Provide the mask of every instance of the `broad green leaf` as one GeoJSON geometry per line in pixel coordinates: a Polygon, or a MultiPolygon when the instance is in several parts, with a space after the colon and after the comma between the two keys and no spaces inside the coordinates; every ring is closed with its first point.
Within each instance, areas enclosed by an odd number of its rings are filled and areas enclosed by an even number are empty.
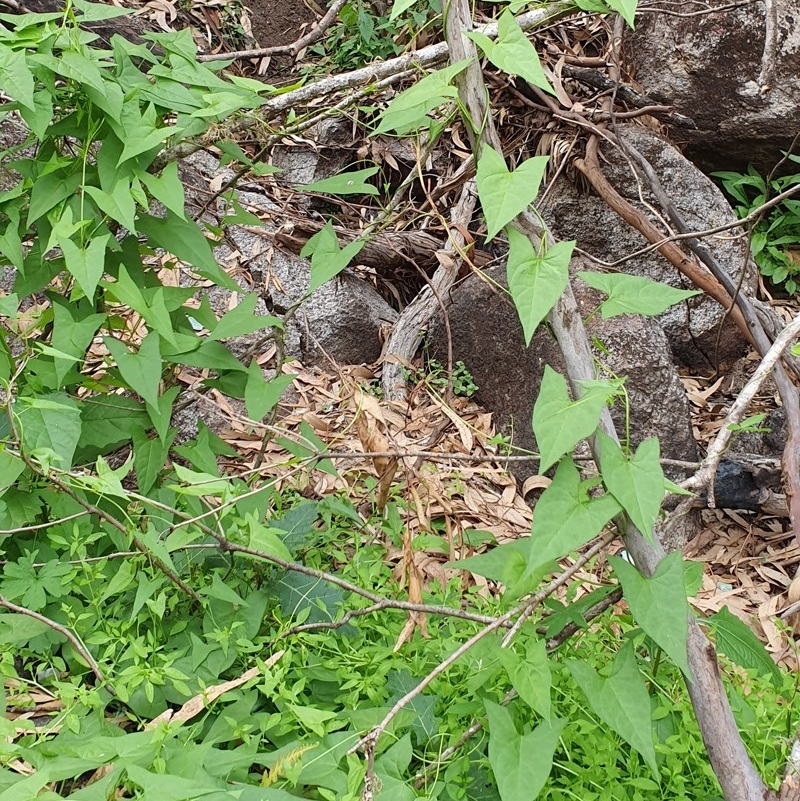
{"type": "MultiPolygon", "coordinates": [[[[193,111],[190,116],[194,118],[203,119],[216,117],[221,120],[243,109],[252,109],[264,103],[265,100],[249,92],[222,91],[218,90],[201,95],[206,106],[193,111]]],[[[234,88],[227,84],[229,89],[234,88]]]]}
{"type": "Polygon", "coordinates": [[[0,87],[8,95],[14,99],[21,105],[32,111],[35,111],[34,96],[34,82],[33,75],[27,64],[24,52],[12,49],[4,44],[0,44],[0,87]]]}
{"type": "Polygon", "coordinates": [[[93,299],[98,284],[103,276],[105,265],[106,248],[111,237],[110,233],[93,237],[86,248],[80,248],[70,239],[64,239],[60,241],[67,271],[73,276],[87,298],[93,299]]]}
{"type": "Polygon", "coordinates": [[[337,717],[337,713],[329,710],[323,710],[309,706],[303,706],[287,703],[286,706],[297,718],[301,725],[319,737],[324,737],[326,733],[325,723],[337,717]]]}
{"type": "Polygon", "coordinates": [[[10,453],[4,449],[0,449],[0,496],[7,491],[15,482],[25,469],[26,465],[24,461],[18,457],[10,453]]]}
{"type": "Polygon", "coordinates": [[[366,183],[366,180],[378,172],[379,168],[376,166],[356,171],[343,173],[308,184],[297,185],[293,188],[298,191],[307,191],[325,193],[337,195],[364,194],[376,196],[380,193],[374,185],[366,183]]]}
{"type": "Polygon", "coordinates": [[[458,91],[450,82],[469,65],[470,60],[465,60],[434,71],[395,97],[381,116],[381,121],[374,133],[384,133],[392,131],[402,135],[430,121],[427,116],[429,112],[441,105],[449,98],[458,98],[458,91]]]}
{"type": "Polygon", "coordinates": [[[20,397],[13,403],[13,411],[17,416],[19,428],[22,434],[22,443],[27,454],[39,449],[50,449],[61,457],[60,469],[68,469],[72,467],[74,453],[81,435],[81,410],[77,401],[62,392],[56,392],[36,397],[20,397]]]}
{"type": "Polygon", "coordinates": [[[494,547],[482,554],[447,563],[446,567],[459,570],[465,570],[508,585],[516,582],[524,573],[526,566],[526,557],[529,545],[523,540],[515,540],[494,547]]]}
{"type": "Polygon", "coordinates": [[[536,503],[531,537],[529,541],[528,572],[531,573],[540,567],[577,549],[598,535],[603,528],[621,509],[615,498],[607,494],[590,498],[585,482],[581,482],[580,475],[571,458],[565,457],[560,462],[552,482],[536,503]]]}
{"type": "Polygon", "coordinates": [[[715,636],[716,649],[741,667],[754,670],[760,675],[768,675],[777,688],[782,682],[781,672],[759,639],[749,627],[724,607],[718,612],[708,618],[715,636]]]}
{"type": "Polygon", "coordinates": [[[247,368],[220,343],[208,340],[202,343],[200,347],[190,352],[173,354],[168,352],[164,355],[171,361],[191,366],[219,371],[247,372],[247,368]]]}
{"type": "Polygon", "coordinates": [[[160,176],[153,175],[145,170],[137,171],[136,175],[145,185],[150,193],[170,211],[180,218],[185,219],[185,197],[183,184],[179,177],[177,161],[171,161],[162,171],[160,176]]]}
{"type": "Polygon", "coordinates": [[[106,192],[95,186],[87,185],[84,190],[94,201],[98,208],[110,218],[132,233],[136,233],[135,220],[136,206],[130,192],[130,180],[128,176],[121,176],[111,192],[106,192]]]}
{"type": "Polygon", "coordinates": [[[601,314],[604,319],[625,314],[637,314],[647,316],[657,316],[668,308],[690,297],[702,294],[698,291],[682,290],[642,277],[620,273],[608,273],[578,272],[579,277],[590,286],[607,294],[609,298],[600,306],[601,314]]]}
{"type": "Polygon", "coordinates": [[[8,222],[0,237],[0,252],[8,261],[12,265],[19,271],[23,271],[23,262],[24,256],[22,246],[22,241],[19,233],[20,211],[18,204],[8,204],[4,209],[4,213],[9,217],[8,222]]]}
{"type": "Polygon", "coordinates": [[[137,229],[149,238],[151,246],[160,247],[189,264],[199,275],[210,280],[220,287],[234,291],[240,291],[241,287],[220,268],[214,256],[211,245],[196,223],[184,219],[169,210],[166,217],[159,218],[148,215],[141,215],[137,223],[137,229]]]}
{"type": "Polygon", "coordinates": [[[565,288],[569,277],[569,264],[575,242],[558,241],[542,256],[536,253],[528,237],[513,228],[508,228],[509,250],[507,261],[507,273],[509,288],[522,325],[526,343],[529,346],[537,328],[558,300],[565,288]]]}
{"type": "Polygon", "coordinates": [[[287,387],[291,384],[295,376],[291,375],[278,375],[269,380],[264,377],[262,370],[256,359],[252,359],[248,372],[248,377],[245,392],[245,405],[247,413],[251,420],[260,420],[272,409],[276,406],[287,387]]]}
{"type": "Polygon", "coordinates": [[[42,140],[46,138],[46,133],[52,122],[54,114],[53,109],[53,98],[49,91],[45,90],[35,91],[33,96],[34,104],[34,109],[29,109],[23,106],[19,110],[20,115],[31,130],[38,139],[42,140]]]}
{"type": "Polygon", "coordinates": [[[188,486],[182,488],[173,484],[171,488],[183,494],[194,495],[221,495],[231,491],[231,482],[227,479],[191,470],[175,462],[173,468],[179,480],[188,486]]]}
{"type": "Polygon", "coordinates": [[[612,381],[592,381],[582,382],[582,395],[575,401],[570,400],[565,379],[547,365],[544,371],[539,394],[534,406],[533,417],[533,428],[540,454],[539,472],[543,473],[564,455],[570,453],[579,441],[591,435],[596,429],[602,409],[617,390],[617,384],[612,381]]]}
{"type": "Polygon", "coordinates": [[[529,83],[550,93],[555,94],[544,74],[536,49],[516,21],[513,14],[507,9],[502,14],[498,22],[498,34],[496,43],[486,35],[474,31],[467,34],[483,51],[491,63],[508,74],[520,76],[529,83]]]}
{"type": "Polygon", "coordinates": [[[344,591],[336,586],[330,585],[318,578],[293,571],[285,571],[273,584],[283,614],[292,617],[307,613],[306,623],[332,622],[337,616],[345,599],[344,591]]]}
{"type": "Polygon", "coordinates": [[[658,517],[664,497],[664,477],[660,462],[660,447],[658,439],[653,437],[641,442],[633,456],[629,459],[615,442],[601,431],[597,433],[597,442],[600,454],[600,465],[603,482],[610,493],[616,498],[638,530],[652,542],[653,528],[658,517]]]}
{"type": "Polygon", "coordinates": [[[133,465],[140,493],[147,494],[156,484],[165,464],[171,444],[174,438],[174,430],[165,441],[160,438],[150,439],[142,432],[137,432],[133,438],[133,465]]]}
{"type": "Polygon", "coordinates": [[[82,413],[83,425],[78,452],[81,460],[94,460],[97,455],[111,452],[130,440],[135,433],[143,431],[148,427],[148,418],[143,406],[138,400],[120,395],[101,396],[97,395],[82,401],[82,413]]]}
{"type": "Polygon", "coordinates": [[[259,330],[271,327],[282,328],[282,319],[266,315],[255,315],[255,308],[259,299],[257,293],[247,293],[235,307],[223,315],[216,324],[208,338],[210,340],[219,340],[228,338],[245,336],[259,330]]]}
{"type": "Polygon", "coordinates": [[[53,58],[50,64],[54,64],[54,71],[83,85],[93,88],[102,94],[105,89],[106,82],[103,74],[95,62],[91,60],[81,53],[71,50],[66,50],[61,52],[58,58],[53,58]]]}
{"type": "Polygon", "coordinates": [[[526,735],[519,735],[510,712],[506,707],[484,700],[489,724],[489,740],[488,753],[489,761],[502,801],[534,801],[542,790],[551,772],[554,754],[559,742],[560,735],[566,724],[566,720],[557,720],[552,723],[543,722],[526,735]]]}
{"type": "Polygon", "coordinates": [[[659,775],[653,739],[651,717],[651,705],[644,679],[639,670],[630,641],[620,651],[616,658],[611,675],[606,679],[597,674],[586,662],[572,659],[566,662],[571,674],[586,696],[592,709],[600,719],[641,754],[654,774],[659,775]]]}
{"type": "Polygon", "coordinates": [[[155,332],[150,332],[141,343],[137,353],[132,352],[120,341],[112,337],[104,337],[104,342],[128,386],[143,398],[146,402],[154,407],[158,407],[158,389],[162,372],[162,363],[159,342],[159,335],[155,332]]]}
{"type": "Polygon", "coordinates": [[[80,23],[97,22],[116,18],[134,13],[133,9],[120,8],[96,2],[88,2],[85,0],[72,0],[72,6],[80,12],[80,23]]]}
{"type": "Polygon", "coordinates": [[[365,242],[362,238],[352,242],[344,248],[340,250],[337,236],[329,219],[323,228],[314,235],[307,241],[300,254],[304,258],[311,256],[311,274],[308,295],[312,293],[318,288],[336,276],[347,266],[363,247],[365,242]]]}
{"type": "Polygon", "coordinates": [[[479,197],[487,223],[487,240],[491,240],[502,228],[530,205],[537,196],[548,158],[544,156],[529,158],[512,172],[507,169],[503,155],[487,145],[483,147],[478,161],[476,178],[479,197]]]}
{"type": "Polygon", "coordinates": [[[686,676],[690,676],[687,658],[688,614],[689,610],[684,579],[683,561],[680,552],[676,551],[668,555],[661,561],[652,578],[647,579],[635,567],[619,557],[609,557],[609,561],[623,588],[624,597],[637,624],[655,641],[686,676]]]}
{"type": "Polygon", "coordinates": [[[506,670],[510,682],[521,698],[536,712],[548,722],[551,718],[551,694],[552,678],[545,643],[543,639],[532,639],[527,645],[525,657],[521,658],[510,648],[500,648],[498,652],[501,662],[506,670]]]}
{"type": "Polygon", "coordinates": [[[157,406],[147,405],[147,413],[159,438],[162,442],[166,442],[169,438],[173,404],[180,392],[180,387],[174,386],[168,389],[159,396],[157,406]]]}
{"type": "Polygon", "coordinates": [[[26,226],[30,226],[48,212],[73,195],[81,183],[81,175],[77,172],[65,178],[62,171],[48,173],[36,179],[31,191],[26,226]]]}
{"type": "Polygon", "coordinates": [[[125,498],[129,494],[121,482],[129,474],[134,462],[130,459],[114,471],[112,470],[105,460],[100,456],[96,459],[95,474],[88,473],[75,480],[80,485],[102,496],[110,495],[125,498]]]}
{"type": "Polygon", "coordinates": [[[638,0],[604,0],[610,8],[620,13],[632,30],[635,26],[635,15],[638,3],[638,0]]]}
{"type": "Polygon", "coordinates": [[[267,554],[281,559],[285,561],[292,561],[292,555],[282,540],[283,530],[267,526],[255,519],[255,515],[248,516],[249,538],[248,545],[252,548],[262,551],[267,554]]]}
{"type": "Polygon", "coordinates": [[[394,0],[390,14],[390,21],[393,21],[407,10],[415,5],[419,0],[394,0]]]}
{"type": "MultiPolygon", "coordinates": [[[[107,317],[103,314],[92,314],[88,313],[90,306],[86,301],[80,304],[66,302],[63,298],[53,295],[51,299],[53,311],[53,330],[52,341],[58,343],[60,351],[77,360],[82,361],[87,349],[100,326],[107,317]]],[[[72,365],[61,360],[56,360],[55,365],[56,376],[60,385],[72,365]]]]}
{"type": "Polygon", "coordinates": [[[152,288],[142,288],[135,282],[124,265],[120,265],[116,282],[104,282],[102,286],[106,287],[106,292],[141,315],[151,329],[155,331],[169,343],[174,344],[175,338],[169,313],[164,300],[164,287],[152,288]]]}

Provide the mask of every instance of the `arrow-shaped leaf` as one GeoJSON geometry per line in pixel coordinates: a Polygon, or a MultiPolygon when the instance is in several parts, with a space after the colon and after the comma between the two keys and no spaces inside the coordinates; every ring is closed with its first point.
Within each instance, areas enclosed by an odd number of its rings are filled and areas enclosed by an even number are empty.
{"type": "Polygon", "coordinates": [[[618,557],[608,557],[623,588],[624,596],[637,623],[664,651],[686,676],[690,676],[687,659],[688,615],[689,611],[684,578],[683,560],[680,552],[676,551],[663,558],[651,579],[645,578],[633,565],[618,557]]]}
{"type": "Polygon", "coordinates": [[[542,256],[536,253],[528,237],[513,228],[508,228],[509,250],[507,264],[507,273],[509,288],[523,327],[526,345],[530,345],[531,340],[538,326],[557,302],[568,282],[571,255],[575,242],[558,241],[542,256]]]}
{"type": "Polygon", "coordinates": [[[478,193],[487,223],[487,240],[491,240],[503,227],[531,204],[537,195],[548,159],[546,156],[533,157],[523,162],[513,173],[507,169],[504,157],[488,145],[482,149],[478,162],[476,178],[478,193]]]}

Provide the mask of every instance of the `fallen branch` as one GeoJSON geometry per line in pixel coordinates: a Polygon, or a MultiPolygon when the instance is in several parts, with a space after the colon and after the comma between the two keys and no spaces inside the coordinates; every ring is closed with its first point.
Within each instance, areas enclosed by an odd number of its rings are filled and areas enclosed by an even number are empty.
{"type": "Polygon", "coordinates": [[[65,637],[70,642],[98,680],[112,695],[116,695],[114,690],[101,671],[97,663],[77,635],[64,626],[49,618],[28,608],[15,604],[0,595],[0,607],[5,608],[11,612],[29,617],[42,623],[65,637]]]}

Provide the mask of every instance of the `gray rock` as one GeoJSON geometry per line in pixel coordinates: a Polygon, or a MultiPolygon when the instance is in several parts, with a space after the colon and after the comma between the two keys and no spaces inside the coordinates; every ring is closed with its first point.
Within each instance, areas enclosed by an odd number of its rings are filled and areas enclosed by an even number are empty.
{"type": "MultiPolygon", "coordinates": [[[[531,424],[532,409],[546,364],[563,375],[565,371],[563,358],[556,342],[544,327],[540,327],[527,349],[516,310],[510,298],[489,283],[472,275],[452,291],[449,317],[455,360],[462,359],[480,388],[474,399],[493,412],[498,429],[511,437],[517,447],[535,451],[536,445],[531,424]]],[[[595,352],[607,375],[627,376],[626,388],[630,399],[631,442],[634,446],[652,435],[660,438],[663,457],[684,460],[697,460],[697,447],[692,435],[688,402],[672,361],[669,345],[659,323],[651,318],[626,316],[605,320],[595,318],[588,324],[588,334],[604,347],[595,352]]],[[[434,322],[430,329],[431,351],[440,360],[446,352],[446,334],[441,320],[434,322]]],[[[598,295],[576,283],[577,300],[582,311],[596,307],[598,295]]],[[[517,463],[511,469],[520,480],[536,472],[535,464],[517,463]]],[[[624,435],[625,409],[619,405],[611,411],[619,432],[624,435]]],[[[491,281],[505,286],[504,268],[492,268],[487,272],[491,281]]]]}
{"type": "MultiPolygon", "coordinates": [[[[612,263],[648,245],[647,241],[624,221],[592,190],[582,190],[566,178],[560,178],[543,203],[536,206],[558,239],[577,241],[577,246],[603,262],[612,263]]],[[[627,126],[621,134],[651,163],[665,191],[691,230],[703,230],[735,222],[735,215],[717,187],[662,137],[639,126],[627,126]]],[[[658,318],[676,357],[687,367],[703,370],[716,369],[720,362],[733,361],[743,354],[745,341],[736,327],[725,315],[722,307],[709,297],[702,295],[670,308],[658,318]]],[[[604,146],[602,167],[606,178],[622,196],[656,223],[657,200],[639,184],[624,156],[611,146],[604,146]],[[640,192],[649,205],[641,203],[640,192]]],[[[750,269],[745,239],[735,237],[739,228],[705,240],[716,259],[737,284],[745,270],[742,291],[751,295],[755,287],[755,272],[750,269]]],[[[685,289],[695,289],[662,255],[652,251],[627,261],[615,269],[685,289]]]]}
{"type": "Polygon", "coordinates": [[[800,18],[800,4],[795,0],[778,0],[731,5],[727,0],[710,0],[707,7],[729,6],[717,12],[682,15],[655,12],[638,14],[636,31],[627,34],[624,45],[625,58],[643,91],[654,99],[674,106],[675,110],[693,118],[698,130],[675,132],[687,140],[689,156],[709,170],[743,168],[750,160],[766,171],[778,161],[781,149],[787,149],[800,127],[800,18]],[[769,23],[764,15],[774,10],[775,17],[769,23]]]}
{"type": "MultiPolygon", "coordinates": [[[[326,283],[298,308],[286,323],[284,344],[287,357],[298,359],[306,365],[361,364],[376,361],[381,353],[383,329],[397,318],[397,312],[384,301],[373,287],[354,273],[346,270],[335,279],[326,283]]],[[[310,265],[308,261],[275,248],[271,239],[277,224],[269,221],[263,224],[263,235],[251,227],[232,225],[225,228],[225,240],[214,250],[220,264],[244,268],[235,278],[245,291],[256,291],[261,299],[254,313],[281,316],[304,298],[310,282],[310,265]]],[[[220,171],[217,161],[207,153],[198,152],[185,161],[198,176],[193,182],[185,175],[184,180],[198,186],[221,174],[225,180],[233,174],[228,170],[220,171]]],[[[254,187],[237,193],[238,199],[247,210],[257,214],[261,211],[272,212],[270,219],[280,220],[277,205],[254,187]]],[[[253,345],[263,338],[265,332],[258,332],[226,343],[235,355],[250,354],[253,345]]],[[[231,302],[230,292],[213,287],[209,292],[210,303],[218,315],[227,310],[231,302]]],[[[302,176],[295,174],[291,180],[299,181],[302,176]]],[[[308,159],[315,154],[302,151],[308,159]]],[[[319,176],[316,166],[314,176],[315,181],[319,176]]]]}

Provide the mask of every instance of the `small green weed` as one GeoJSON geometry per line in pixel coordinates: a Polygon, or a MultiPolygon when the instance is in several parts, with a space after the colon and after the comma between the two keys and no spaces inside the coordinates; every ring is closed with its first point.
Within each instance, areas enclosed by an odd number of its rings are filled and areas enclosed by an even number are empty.
{"type": "MultiPolygon", "coordinates": [[[[800,200],[786,199],[775,207],[766,211],[755,226],[751,239],[751,251],[761,273],[776,285],[783,285],[788,293],[795,293],[800,285],[800,200]]],[[[712,174],[720,179],[725,190],[736,202],[735,211],[741,219],[773,197],[800,183],[800,174],[794,174],[771,180],[768,188],[767,180],[750,164],[746,174],[723,171],[712,174]]],[[[787,159],[800,163],[800,157],[789,154],[787,159]]]]}
{"type": "Polygon", "coordinates": [[[417,36],[422,28],[432,23],[441,13],[440,0],[423,0],[392,20],[389,14],[377,14],[371,6],[362,0],[355,0],[344,5],[339,15],[341,22],[331,28],[324,40],[310,48],[310,53],[323,59],[326,69],[332,67],[339,71],[356,69],[374,60],[390,58],[399,54],[405,45],[417,36]]]}

